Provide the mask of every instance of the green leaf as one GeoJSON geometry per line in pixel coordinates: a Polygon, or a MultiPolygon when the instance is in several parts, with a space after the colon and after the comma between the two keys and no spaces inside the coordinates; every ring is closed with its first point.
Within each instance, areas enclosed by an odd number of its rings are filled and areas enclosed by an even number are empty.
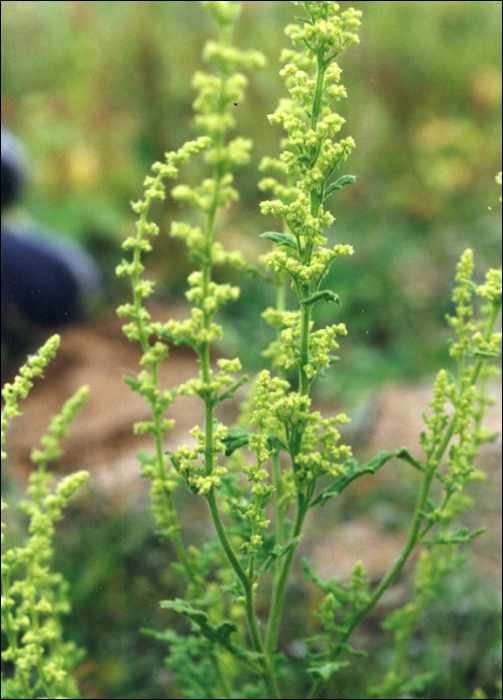
{"type": "Polygon", "coordinates": [[[180,532],[180,525],[172,525],[167,528],[157,529],[153,532],[159,539],[164,540],[171,539],[176,533],[180,532]]]}
{"type": "Polygon", "coordinates": [[[177,456],[172,450],[168,450],[166,453],[169,457],[174,468],[177,472],[178,473],[180,473],[180,464],[179,460],[177,456]]]}
{"type": "MultiPolygon", "coordinates": [[[[222,441],[226,447],[226,456],[230,456],[235,450],[248,444],[249,438],[253,433],[245,429],[239,428],[235,428],[228,433],[228,434],[222,441]]],[[[278,454],[281,449],[287,450],[287,448],[281,440],[275,434],[268,433],[267,436],[268,446],[274,454],[278,454]]]]}
{"type": "Polygon", "coordinates": [[[458,283],[463,284],[467,286],[473,290],[473,291],[477,291],[479,287],[473,280],[469,279],[460,279],[458,283]]]}
{"type": "Polygon", "coordinates": [[[299,536],[292,539],[287,544],[283,546],[278,544],[274,547],[263,564],[260,568],[257,573],[257,578],[263,576],[268,570],[273,562],[278,559],[283,557],[294,547],[298,546],[303,536],[299,536]]]}
{"type": "Polygon", "coordinates": [[[356,177],[351,175],[346,175],[341,177],[330,185],[328,187],[325,191],[325,198],[329,197],[334,191],[342,190],[346,186],[352,184],[356,181],[356,177]]]}
{"type": "Polygon", "coordinates": [[[500,355],[499,352],[488,351],[482,350],[477,350],[471,353],[470,352],[470,357],[473,358],[479,359],[494,358],[499,358],[500,355]]]}
{"type": "Polygon", "coordinates": [[[277,232],[267,232],[262,234],[261,233],[261,237],[272,241],[278,246],[286,246],[298,251],[298,246],[296,241],[294,237],[288,234],[281,233],[277,232]]]}
{"type": "Polygon", "coordinates": [[[171,341],[175,346],[181,345],[185,345],[189,347],[196,348],[197,346],[197,342],[185,335],[180,335],[163,331],[159,331],[157,335],[160,339],[167,340],[171,341]]]}
{"type": "Polygon", "coordinates": [[[284,443],[280,439],[280,438],[273,434],[267,432],[267,439],[268,445],[274,455],[278,455],[281,449],[288,450],[284,443]]]}
{"type": "Polygon", "coordinates": [[[305,18],[298,16],[294,16],[295,20],[296,20],[303,23],[313,25],[313,21],[311,19],[305,18]]]}
{"type": "Polygon", "coordinates": [[[202,266],[207,265],[208,263],[208,257],[203,251],[195,250],[191,250],[189,253],[189,259],[193,262],[202,266]]]}
{"type": "Polygon", "coordinates": [[[319,301],[323,300],[328,303],[330,302],[335,303],[340,305],[341,303],[340,297],[334,292],[330,290],[322,290],[305,299],[301,299],[301,303],[305,305],[311,305],[319,301]]]}
{"type": "Polygon", "coordinates": [[[350,665],[348,661],[342,661],[338,662],[328,662],[320,664],[308,669],[308,673],[316,680],[320,680],[327,682],[331,677],[345,668],[350,665]]]}
{"type": "Polygon", "coordinates": [[[126,384],[128,384],[133,391],[139,391],[141,386],[141,383],[137,380],[131,377],[124,376],[123,379],[126,384]]]}
{"type": "Polygon", "coordinates": [[[335,577],[327,581],[323,581],[317,573],[311,563],[305,558],[302,559],[302,564],[305,574],[307,580],[312,582],[326,594],[333,594],[339,602],[343,605],[347,604],[350,598],[350,594],[339,586],[339,580],[335,577]]]}
{"type": "Polygon", "coordinates": [[[407,462],[419,470],[424,471],[423,465],[411,455],[407,448],[400,448],[390,451],[379,451],[372,460],[363,465],[359,465],[355,459],[349,459],[344,464],[345,474],[339,478],[331,485],[322,490],[309,507],[319,505],[322,507],[327,503],[330,498],[340,495],[353,481],[367,474],[374,474],[388,462],[391,458],[397,458],[407,462]]]}
{"type": "Polygon", "coordinates": [[[440,544],[447,545],[460,544],[469,543],[486,532],[486,528],[481,528],[470,534],[467,528],[463,528],[454,533],[446,532],[438,533],[433,537],[425,541],[424,544],[430,548],[440,544]]]}
{"type": "Polygon", "coordinates": [[[179,599],[173,600],[167,600],[159,602],[159,608],[176,612],[191,620],[196,626],[200,633],[202,635],[211,641],[224,647],[240,660],[244,662],[256,672],[260,672],[260,666],[257,662],[263,659],[265,655],[250,651],[240,646],[233,644],[230,639],[231,635],[238,630],[237,624],[229,621],[225,621],[218,625],[213,624],[205,612],[192,607],[189,603],[179,599]]]}
{"type": "Polygon", "coordinates": [[[326,594],[333,592],[338,585],[338,578],[333,578],[329,581],[326,582],[322,580],[315,570],[313,566],[307,558],[302,558],[302,564],[307,580],[311,581],[326,594]]]}
{"type": "Polygon", "coordinates": [[[369,654],[365,651],[356,649],[352,647],[348,644],[341,644],[340,646],[341,650],[355,657],[356,658],[367,658],[369,654]]]}
{"type": "Polygon", "coordinates": [[[244,429],[236,428],[231,430],[226,437],[221,440],[226,447],[225,455],[230,456],[235,450],[248,444],[249,437],[252,433],[244,429]]]}

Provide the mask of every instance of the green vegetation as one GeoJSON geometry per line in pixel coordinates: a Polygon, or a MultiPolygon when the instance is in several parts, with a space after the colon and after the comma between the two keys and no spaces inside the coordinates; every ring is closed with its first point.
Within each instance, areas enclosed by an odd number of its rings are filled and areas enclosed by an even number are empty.
{"type": "MultiPolygon", "coordinates": [[[[486,476],[474,466],[482,445],[495,438],[483,425],[503,338],[498,330],[502,304],[502,272],[492,267],[478,284],[471,247],[461,254],[448,322],[454,334],[445,353],[431,352],[446,361],[438,373],[420,437],[423,457],[414,457],[409,448],[392,445],[360,464],[341,435],[350,418],[344,413],[326,416],[312,405],[319,378],[337,376],[348,360],[342,341],[360,314],[345,298],[353,293],[358,307],[357,257],[364,204],[349,198],[362,186],[345,164],[356,145],[351,136],[339,137],[346,120],[333,109],[346,94],[337,60],[348,47],[358,43],[361,12],[334,2],[297,2],[295,21],[286,28],[294,48],[283,50],[281,74],[287,89],[269,120],[273,126],[269,154],[262,159],[260,189],[272,193],[259,207],[270,223],[255,218],[251,228],[260,242],[249,260],[241,250],[227,251],[231,228],[243,242],[239,221],[252,198],[251,139],[234,135],[248,82],[244,72],[257,74],[265,59],[255,48],[242,50],[237,24],[244,3],[202,1],[219,33],[202,50],[207,72],[194,72],[196,135],[155,161],[144,183],[144,196],[131,204],[138,218],[135,234],[127,237],[117,275],[131,282],[132,300],[118,307],[127,338],[142,347],[139,372],[124,381],[147,402],[152,416],[134,425],[135,433],[152,435],[153,449],[139,452],[143,476],[151,478],[151,510],[162,546],[154,541],[145,522],[126,518],[92,530],[88,541],[73,541],[68,550],[96,572],[85,577],[69,570],[70,587],[54,566],[54,523],[87,476],[83,471],[61,480],[53,492],[48,465],[62,455],[58,444],[86,398],[87,389],[80,390],[51,422],[42,450],[31,453],[35,467],[22,511],[29,516],[27,539],[19,546],[7,528],[2,550],[2,698],[79,697],[95,694],[88,681],[77,691],[79,647],[84,642],[92,659],[99,641],[102,656],[113,631],[106,625],[91,632],[84,621],[75,625],[77,645],[65,639],[62,616],[70,613],[70,599],[106,618],[108,605],[128,608],[125,617],[136,620],[133,608],[158,611],[123,639],[131,661],[115,661],[116,680],[106,692],[117,697],[165,697],[207,698],[358,697],[502,697],[495,681],[499,631],[486,624],[499,604],[478,599],[464,565],[470,543],[485,530],[467,528],[463,518],[472,503],[468,488],[486,476]],[[331,502],[342,503],[355,482],[397,465],[400,481],[410,486],[402,551],[378,582],[370,579],[362,562],[356,560],[348,579],[324,580],[306,558],[302,585],[292,576],[307,521],[331,502]],[[190,306],[185,320],[152,321],[148,301],[156,292],[157,273],[145,275],[149,253],[162,242],[165,208],[153,219],[157,202],[178,201],[185,220],[170,220],[171,238],[184,243],[187,251],[185,295],[190,306]],[[226,344],[226,333],[237,299],[250,317],[263,317],[272,329],[263,335],[264,352],[242,362],[230,352],[250,344],[249,337],[226,344]],[[473,648],[463,639],[466,668],[453,680],[439,663],[440,655],[450,660],[456,633],[448,634],[456,598],[474,602],[469,619],[473,648]],[[165,451],[179,395],[198,396],[204,407],[204,424],[193,428],[185,445],[165,451]],[[168,362],[171,344],[187,346],[197,359],[200,373],[177,387],[161,385],[159,367],[168,362]],[[373,641],[363,643],[357,635],[404,572],[407,563],[412,576],[405,601],[392,605],[373,641]],[[184,511],[197,501],[208,514],[212,529],[196,542],[186,536],[184,511]],[[220,406],[244,393],[249,392],[234,423],[224,424],[220,406]],[[87,598],[91,589],[120,580],[121,596],[87,598]],[[354,232],[344,214],[335,222],[331,206],[358,204],[354,232]],[[480,654],[489,669],[489,680],[475,675],[468,660],[480,654]],[[259,279],[271,292],[247,304],[247,292],[259,279]],[[133,575],[121,580],[117,550],[128,554],[133,575]],[[190,183],[167,188],[166,181],[184,174],[190,183]],[[243,366],[260,368],[253,382],[242,372],[243,366]],[[411,653],[417,639],[424,639],[421,654],[411,653]],[[155,595],[145,593],[143,582],[154,582],[155,595]],[[159,665],[171,674],[158,682],[159,665]],[[298,602],[301,595],[310,595],[309,606],[298,602]]],[[[19,415],[18,404],[55,353],[59,340],[56,335],[21,370],[17,379],[3,388],[2,449],[9,421],[19,415]]],[[[405,314],[390,282],[400,269],[402,252],[417,244],[412,237],[394,245],[382,274],[384,299],[405,314]]],[[[405,343],[403,370],[414,360],[411,336],[405,343]]],[[[412,182],[396,185],[396,198],[415,192],[412,182]]],[[[168,3],[155,3],[157,32],[168,3]]],[[[377,329],[394,334],[393,321],[384,317],[377,329]]],[[[103,16],[113,17],[112,3],[102,3],[103,16]]],[[[447,3],[436,3],[432,23],[447,3]]],[[[365,388],[365,376],[348,391],[365,388]]],[[[389,32],[390,50],[398,39],[389,32]]],[[[151,139],[160,137],[148,124],[151,139]]],[[[452,201],[439,191],[439,201],[452,201]]],[[[433,332],[425,340],[436,345],[433,332]]]]}

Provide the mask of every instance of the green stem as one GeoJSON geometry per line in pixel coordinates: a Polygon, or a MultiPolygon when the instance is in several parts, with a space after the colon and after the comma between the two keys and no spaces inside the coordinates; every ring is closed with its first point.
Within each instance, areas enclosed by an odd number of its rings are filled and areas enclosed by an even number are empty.
{"type": "Polygon", "coordinates": [[[321,105],[323,94],[323,86],[326,69],[327,64],[323,60],[323,59],[320,53],[317,58],[317,70],[315,90],[313,105],[313,109],[310,122],[310,128],[314,130],[318,121],[319,116],[321,109],[321,105]]]}
{"type": "MultiPolygon", "coordinates": [[[[207,498],[213,522],[222,547],[232,567],[243,585],[245,593],[245,607],[247,620],[252,642],[253,649],[257,652],[263,654],[264,650],[258,627],[255,608],[254,593],[253,587],[246,573],[237,558],[227,536],[220,514],[216,500],[214,488],[212,489],[207,498]]],[[[268,691],[268,697],[279,700],[280,696],[272,665],[272,658],[266,659],[262,675],[268,691]]]]}
{"type": "MultiPolygon", "coordinates": [[[[309,342],[310,322],[311,306],[307,304],[301,304],[300,353],[299,380],[299,388],[301,396],[308,396],[310,385],[310,381],[306,373],[305,368],[309,362],[309,342]]],[[[303,298],[308,298],[310,291],[308,285],[304,285],[302,289],[303,298]]]]}
{"type": "MultiPolygon", "coordinates": [[[[200,587],[200,582],[196,573],[187,556],[187,551],[180,533],[180,528],[178,524],[177,514],[172,494],[169,490],[165,488],[164,493],[166,501],[166,506],[168,514],[168,522],[169,526],[172,530],[170,537],[172,543],[175,549],[178,559],[183,567],[191,584],[198,588],[200,587]]],[[[163,441],[163,432],[161,426],[161,420],[162,416],[156,411],[154,411],[154,424],[156,429],[154,437],[158,475],[165,484],[166,478],[165,459],[163,441]]],[[[153,380],[156,386],[159,386],[158,364],[152,367],[153,380]]]]}
{"type": "MultiPolygon", "coordinates": [[[[276,649],[283,609],[286,589],[292,566],[295,558],[298,545],[294,545],[285,556],[276,582],[274,588],[270,614],[265,645],[265,652],[268,657],[272,658],[276,649]]],[[[308,500],[301,496],[299,496],[295,523],[292,538],[300,536],[308,509],[308,500]]]]}
{"type": "MultiPolygon", "coordinates": [[[[296,554],[298,546],[293,545],[285,556],[275,582],[265,645],[267,658],[272,658],[276,650],[288,581],[296,554]]],[[[301,309],[299,384],[299,392],[301,396],[308,396],[311,383],[304,369],[309,362],[309,339],[311,319],[311,306],[302,303],[301,309]]],[[[316,83],[310,125],[310,129],[315,129],[321,110],[324,78],[326,67],[321,55],[318,54],[316,83]]],[[[292,538],[296,538],[301,535],[308,508],[309,500],[304,494],[299,494],[295,521],[292,538]]],[[[295,458],[301,449],[304,426],[299,425],[291,452],[292,466],[295,471],[295,458]]],[[[311,213],[316,217],[320,204],[318,190],[312,190],[311,195],[311,213]]],[[[307,243],[302,261],[305,266],[310,264],[314,245],[307,243]]],[[[309,297],[311,289],[310,284],[303,284],[300,289],[299,300],[309,297]]]]}
{"type": "MultiPolygon", "coordinates": [[[[256,616],[253,584],[238,559],[227,536],[218,507],[214,488],[212,488],[207,497],[211,516],[219,541],[230,564],[243,585],[245,596],[245,605],[247,621],[254,650],[263,654],[263,647],[256,616]]],[[[207,298],[210,292],[212,264],[211,257],[211,250],[218,207],[218,203],[221,181],[224,174],[220,163],[216,169],[212,202],[209,210],[205,236],[205,260],[202,267],[203,283],[203,298],[207,298]]],[[[206,475],[210,476],[213,470],[214,458],[214,437],[213,433],[214,401],[212,397],[207,397],[205,401],[205,444],[204,448],[205,470],[206,475]]],[[[201,367],[201,377],[207,388],[211,381],[210,350],[210,342],[205,342],[200,345],[199,356],[201,367]]],[[[263,678],[271,698],[279,699],[280,695],[271,665],[267,659],[263,668],[263,678]]],[[[204,329],[209,332],[213,314],[204,312],[204,329]]],[[[230,29],[223,34],[225,43],[230,43],[230,29]]],[[[217,151],[222,148],[223,142],[221,138],[215,145],[217,151]]],[[[224,112],[225,104],[222,93],[220,101],[224,112]]],[[[225,81],[223,76],[222,87],[225,81]]]]}
{"type": "Polygon", "coordinates": [[[281,545],[284,539],[284,514],[283,509],[280,503],[282,497],[281,478],[280,456],[278,452],[272,455],[272,468],[273,484],[275,489],[274,494],[274,502],[276,521],[276,542],[281,545]]]}

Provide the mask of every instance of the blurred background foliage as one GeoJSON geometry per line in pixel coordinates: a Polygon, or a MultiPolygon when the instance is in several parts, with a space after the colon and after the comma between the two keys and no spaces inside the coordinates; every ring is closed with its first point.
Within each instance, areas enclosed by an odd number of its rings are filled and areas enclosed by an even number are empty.
{"type": "MultiPolygon", "coordinates": [[[[361,46],[352,49],[340,59],[350,98],[339,105],[358,147],[346,168],[359,179],[330,202],[335,215],[334,240],[355,245],[356,255],[336,268],[327,283],[339,293],[344,304],[337,316],[349,325],[352,340],[341,389],[359,391],[388,377],[412,378],[434,369],[445,352],[445,313],[448,309],[455,262],[465,247],[475,247],[479,270],[500,264],[501,221],[494,176],[501,168],[501,3],[496,1],[391,2],[341,2],[342,7],[354,5],[365,12],[361,46]]],[[[191,137],[191,75],[201,67],[201,50],[212,28],[199,2],[2,1],[2,120],[23,140],[30,158],[32,182],[23,212],[47,227],[80,240],[101,260],[108,281],[107,304],[114,306],[128,293],[114,282],[113,270],[120,257],[119,246],[134,224],[128,201],[137,197],[150,164],[191,137]]],[[[284,88],[278,73],[280,49],[288,44],[282,28],[294,17],[290,2],[245,2],[238,40],[241,46],[260,48],[268,58],[268,68],[253,76],[245,102],[237,107],[240,133],[255,139],[253,164],[237,177],[242,199],[225,219],[220,233],[231,248],[243,248],[253,261],[267,245],[258,235],[276,224],[260,216],[257,167],[262,155],[277,153],[280,132],[266,122],[284,88]]],[[[245,281],[241,301],[227,311],[228,353],[241,352],[252,369],[262,361],[244,340],[252,333],[267,342],[267,329],[258,314],[273,298],[273,290],[255,278],[245,281]]],[[[181,248],[166,236],[160,239],[148,270],[160,281],[163,298],[182,299],[187,268],[181,248]]],[[[175,204],[169,200],[157,215],[167,232],[175,204]]]]}

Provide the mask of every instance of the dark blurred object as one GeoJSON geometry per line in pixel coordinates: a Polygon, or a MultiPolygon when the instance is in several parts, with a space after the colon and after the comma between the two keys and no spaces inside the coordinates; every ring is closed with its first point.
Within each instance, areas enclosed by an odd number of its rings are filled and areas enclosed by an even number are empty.
{"type": "Polygon", "coordinates": [[[27,177],[27,166],[21,147],[17,140],[2,126],[1,158],[2,210],[1,241],[1,331],[2,343],[10,355],[32,341],[34,330],[54,328],[79,319],[89,298],[96,295],[100,288],[99,272],[94,262],[87,253],[73,243],[54,239],[37,228],[8,224],[4,224],[3,217],[6,208],[16,203],[20,196],[27,177]]]}
{"type": "Polygon", "coordinates": [[[1,209],[3,210],[11,205],[17,200],[19,196],[26,178],[26,167],[24,155],[17,140],[3,127],[1,129],[1,209]]]}

